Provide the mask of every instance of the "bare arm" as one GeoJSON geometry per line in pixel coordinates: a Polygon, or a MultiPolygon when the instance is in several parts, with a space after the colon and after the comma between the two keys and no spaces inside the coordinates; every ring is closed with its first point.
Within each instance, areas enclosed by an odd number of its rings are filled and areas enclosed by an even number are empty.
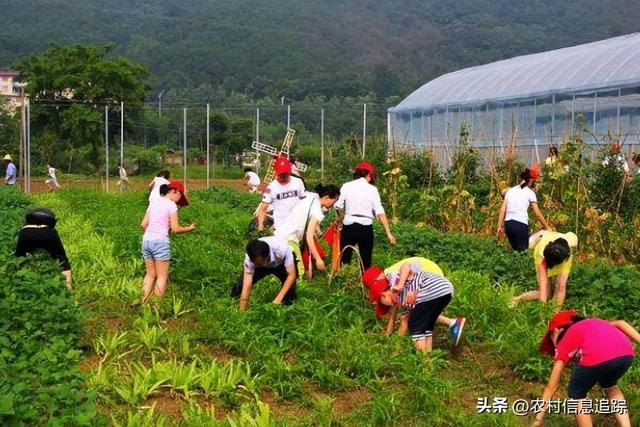
{"type": "Polygon", "coordinates": [[[640,334],[637,329],[636,329],[631,325],[627,322],[623,320],[618,320],[610,322],[610,323],[619,329],[624,333],[636,343],[640,344],[640,334]]]}
{"type": "Polygon", "coordinates": [[[402,290],[407,281],[409,277],[412,273],[411,269],[411,265],[408,263],[404,263],[400,269],[398,283],[394,285],[392,285],[392,289],[399,292],[402,290]]]}
{"type": "Polygon", "coordinates": [[[177,212],[175,212],[170,215],[170,227],[172,232],[177,234],[190,232],[191,231],[195,229],[196,225],[193,223],[186,227],[181,227],[178,221],[178,216],[177,212]]]}
{"type": "Polygon", "coordinates": [[[240,301],[239,310],[244,312],[247,308],[250,295],[252,289],[253,279],[253,274],[245,272],[243,276],[243,284],[241,293],[240,297],[240,301]]]}
{"type": "Polygon", "coordinates": [[[283,285],[280,291],[272,303],[276,304],[281,304],[285,296],[289,291],[293,285],[296,279],[296,270],[295,263],[286,268],[287,276],[283,285]]]}
{"type": "MultiPolygon", "coordinates": [[[[562,376],[565,366],[565,362],[558,360],[554,362],[554,363],[550,377],[548,383],[543,392],[541,399],[544,402],[548,402],[553,397],[556,392],[562,376]]],[[[534,425],[538,426],[542,425],[545,413],[547,409],[546,403],[536,417],[536,421],[534,425]]]]}
{"type": "Polygon", "coordinates": [[[382,213],[383,214],[378,215],[378,218],[382,224],[385,230],[390,243],[393,247],[396,243],[396,240],[394,235],[391,232],[389,224],[387,219],[386,214],[382,213]]]}
{"type": "Polygon", "coordinates": [[[504,221],[506,213],[507,205],[506,197],[502,204],[499,215],[498,226],[497,231],[496,233],[497,237],[501,237],[504,233],[504,221]]]}
{"type": "Polygon", "coordinates": [[[307,229],[306,236],[306,243],[308,248],[316,263],[318,270],[324,270],[324,261],[320,255],[316,247],[315,242],[315,231],[318,225],[318,221],[315,217],[311,217],[307,229]]]}
{"type": "Polygon", "coordinates": [[[264,229],[264,221],[266,217],[267,214],[268,204],[264,202],[260,202],[262,203],[259,205],[257,217],[258,223],[258,227],[259,231],[264,229]]]}
{"type": "Polygon", "coordinates": [[[537,203],[531,203],[531,206],[539,222],[540,222],[544,229],[550,229],[549,225],[546,221],[537,203]]]}
{"type": "Polygon", "coordinates": [[[149,223],[149,217],[148,212],[146,212],[144,217],[140,225],[144,233],[145,230],[146,232],[146,229],[149,223]]]}
{"type": "Polygon", "coordinates": [[[389,337],[392,333],[394,328],[397,312],[397,306],[392,306],[389,312],[389,317],[386,328],[385,329],[385,335],[389,337]]]}
{"type": "Polygon", "coordinates": [[[549,284],[548,271],[546,267],[546,264],[542,263],[537,270],[537,276],[539,295],[540,301],[547,302],[549,295],[549,284]]]}

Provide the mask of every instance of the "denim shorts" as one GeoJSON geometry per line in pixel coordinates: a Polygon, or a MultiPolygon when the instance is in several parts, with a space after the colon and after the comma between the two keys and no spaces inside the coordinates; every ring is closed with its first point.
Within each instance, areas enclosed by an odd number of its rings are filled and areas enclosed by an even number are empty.
{"type": "Polygon", "coordinates": [[[573,399],[585,399],[589,390],[597,383],[603,389],[607,389],[616,385],[618,380],[624,375],[631,365],[634,359],[634,356],[625,356],[610,360],[594,366],[584,367],[586,366],[576,366],[568,387],[568,396],[573,399]]]}
{"type": "Polygon", "coordinates": [[[150,260],[167,261],[171,259],[170,242],[167,240],[143,240],[142,245],[142,252],[144,260],[150,260]]]}

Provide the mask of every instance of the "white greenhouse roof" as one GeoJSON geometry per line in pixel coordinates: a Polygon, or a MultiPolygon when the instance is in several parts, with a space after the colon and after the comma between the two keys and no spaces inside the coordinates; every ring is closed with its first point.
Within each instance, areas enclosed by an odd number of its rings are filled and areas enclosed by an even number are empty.
{"type": "Polygon", "coordinates": [[[556,93],[571,93],[615,87],[622,87],[640,83],[640,32],[586,44],[518,57],[464,69],[443,75],[427,83],[412,93],[395,107],[389,109],[390,112],[406,112],[430,110],[435,107],[461,106],[545,96],[556,93]]]}

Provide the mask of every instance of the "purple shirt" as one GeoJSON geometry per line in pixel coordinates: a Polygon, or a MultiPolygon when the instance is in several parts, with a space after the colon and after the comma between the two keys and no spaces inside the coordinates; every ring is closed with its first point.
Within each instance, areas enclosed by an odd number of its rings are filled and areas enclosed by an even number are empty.
{"type": "Polygon", "coordinates": [[[11,185],[15,185],[17,180],[17,175],[15,163],[11,162],[7,165],[6,172],[6,183],[11,185]]]}

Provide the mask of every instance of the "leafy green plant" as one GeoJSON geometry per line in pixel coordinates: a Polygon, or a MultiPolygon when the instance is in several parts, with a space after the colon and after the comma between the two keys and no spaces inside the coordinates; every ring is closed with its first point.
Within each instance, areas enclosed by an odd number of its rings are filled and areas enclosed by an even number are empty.
{"type": "Polygon", "coordinates": [[[127,365],[127,370],[128,378],[122,378],[113,385],[113,390],[122,401],[133,406],[138,405],[143,402],[161,386],[169,380],[169,376],[158,377],[152,367],[148,368],[137,361],[127,365]]]}
{"type": "Polygon", "coordinates": [[[135,333],[138,341],[144,345],[149,351],[164,351],[161,345],[164,339],[166,333],[166,329],[162,327],[156,326],[149,326],[145,322],[135,333]]]}
{"type": "Polygon", "coordinates": [[[168,424],[168,418],[162,414],[156,414],[155,409],[155,402],[149,409],[140,409],[136,411],[128,411],[125,420],[120,420],[113,415],[110,416],[114,427],[163,427],[168,424]]]}
{"type": "Polygon", "coordinates": [[[127,353],[120,353],[118,351],[128,346],[129,340],[129,335],[128,331],[121,331],[123,332],[114,331],[113,333],[107,332],[106,334],[99,337],[93,342],[94,352],[102,357],[101,363],[110,358],[116,357],[119,358],[125,357],[127,353]]]}

